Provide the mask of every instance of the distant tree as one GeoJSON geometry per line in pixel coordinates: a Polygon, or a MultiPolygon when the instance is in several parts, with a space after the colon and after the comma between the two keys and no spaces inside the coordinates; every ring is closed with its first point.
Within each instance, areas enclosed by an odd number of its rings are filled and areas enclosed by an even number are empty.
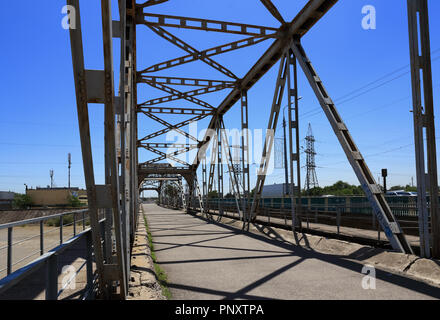
{"type": "Polygon", "coordinates": [[[316,187],[309,190],[304,190],[302,195],[314,196],[333,195],[337,196],[360,195],[364,195],[363,189],[359,186],[351,185],[349,183],[341,181],[337,181],[336,183],[330,186],[323,187],[316,187]]]}
{"type": "Polygon", "coordinates": [[[417,187],[409,186],[411,185],[406,185],[405,190],[405,191],[412,192],[417,192],[417,187]]]}
{"type": "Polygon", "coordinates": [[[235,196],[233,194],[229,193],[225,195],[225,198],[235,198],[235,196]]]}
{"type": "Polygon", "coordinates": [[[13,202],[13,207],[17,209],[26,209],[32,205],[32,200],[30,196],[29,195],[21,194],[15,194],[13,202]]]}
{"type": "Polygon", "coordinates": [[[403,190],[409,192],[417,192],[417,187],[410,186],[408,183],[406,186],[401,186],[399,185],[391,187],[389,190],[390,191],[403,190]]]}
{"type": "Polygon", "coordinates": [[[208,193],[208,198],[212,199],[213,198],[218,198],[219,196],[217,191],[215,190],[212,191],[208,193]]]}

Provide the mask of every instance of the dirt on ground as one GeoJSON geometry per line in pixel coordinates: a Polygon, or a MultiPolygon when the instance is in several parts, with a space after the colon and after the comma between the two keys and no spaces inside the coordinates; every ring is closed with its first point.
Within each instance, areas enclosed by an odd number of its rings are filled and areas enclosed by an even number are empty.
{"type": "Polygon", "coordinates": [[[145,227],[143,213],[139,215],[138,229],[135,236],[135,240],[132,251],[131,264],[131,275],[129,287],[129,294],[126,300],[166,300],[166,298],[163,294],[155,272],[154,265],[147,237],[147,231],[145,227]]]}
{"type": "Polygon", "coordinates": [[[0,225],[13,222],[30,219],[53,215],[55,214],[72,211],[78,210],[79,209],[65,208],[59,208],[55,209],[41,209],[19,210],[10,210],[0,211],[0,225]]]}

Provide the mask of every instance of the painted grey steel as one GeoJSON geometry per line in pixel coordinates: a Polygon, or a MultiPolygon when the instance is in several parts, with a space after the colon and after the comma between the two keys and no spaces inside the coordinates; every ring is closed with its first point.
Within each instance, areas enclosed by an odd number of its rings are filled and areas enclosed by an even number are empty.
{"type": "Polygon", "coordinates": [[[413,250],[407,241],[384,196],[380,188],[376,183],[366,163],[335,106],[318,75],[311,63],[299,41],[295,39],[291,43],[291,48],[314,92],[345,153],[347,158],[353,169],[383,229],[393,248],[398,251],[406,253],[413,254],[413,250]]]}
{"type": "Polygon", "coordinates": [[[220,139],[222,142],[223,147],[226,154],[225,155],[231,182],[232,182],[232,193],[234,196],[237,208],[237,212],[238,212],[240,219],[244,221],[244,217],[243,212],[241,207],[241,200],[240,189],[237,175],[234,168],[227,135],[226,136],[223,120],[220,127],[220,139]]]}
{"type": "Polygon", "coordinates": [[[292,230],[294,233],[296,228],[302,229],[301,216],[301,178],[300,174],[301,170],[300,159],[299,130],[299,99],[298,92],[297,69],[297,64],[296,59],[290,49],[286,55],[287,96],[288,102],[288,114],[289,128],[288,132],[289,140],[289,153],[290,175],[290,180],[289,191],[291,202],[292,230]],[[295,188],[294,171],[296,168],[296,184],[297,188],[295,188]]]}
{"type": "MultiPolygon", "coordinates": [[[[249,222],[249,212],[248,207],[250,196],[250,165],[249,142],[249,127],[248,104],[248,100],[247,91],[243,90],[241,93],[241,126],[242,132],[241,136],[242,166],[242,188],[243,192],[242,197],[242,207],[244,222],[249,222]]],[[[243,229],[245,226],[243,223],[243,229]]]]}
{"type": "Polygon", "coordinates": [[[60,244],[64,243],[63,242],[63,216],[60,216],[59,225],[60,223],[59,234],[60,240],[60,244]]]}
{"type": "MultiPolygon", "coordinates": [[[[257,214],[257,209],[259,205],[264,184],[272,152],[272,149],[274,141],[274,137],[276,132],[279,114],[284,92],[284,88],[286,84],[286,78],[287,74],[286,65],[286,57],[284,54],[281,59],[275,87],[274,95],[267,129],[265,142],[263,148],[263,152],[257,175],[257,180],[254,195],[250,212],[250,219],[254,220],[257,214]]],[[[249,224],[248,222],[247,228],[249,228],[249,224]]]]}
{"type": "Polygon", "coordinates": [[[8,275],[11,274],[12,270],[12,246],[13,228],[11,227],[8,228],[8,232],[7,253],[7,273],[8,275]]]}
{"type": "Polygon", "coordinates": [[[90,223],[92,227],[93,241],[93,248],[94,248],[99,280],[100,291],[108,298],[110,292],[107,290],[104,275],[104,263],[102,247],[99,231],[97,200],[93,164],[90,128],[88,110],[88,104],[89,100],[88,89],[90,89],[89,81],[87,81],[86,71],[84,61],[83,47],[79,0],[67,0],[67,4],[76,8],[76,29],[70,28],[70,34],[73,68],[76,92],[77,108],[82,154],[84,174],[86,184],[89,209],[90,223]]]}
{"type": "Polygon", "coordinates": [[[432,241],[432,256],[440,258],[440,217],[438,197],[433,195],[438,195],[438,186],[435,129],[433,99],[430,40],[429,29],[428,4],[426,0],[407,0],[411,67],[414,131],[417,185],[418,197],[420,243],[422,256],[427,258],[431,256],[430,246],[429,215],[431,219],[432,241]],[[429,189],[430,196],[428,212],[426,193],[429,189]],[[425,168],[425,146],[427,153],[427,168],[425,168]],[[424,130],[426,130],[426,146],[425,141],[424,130]]]}
{"type": "MultiPolygon", "coordinates": [[[[44,225],[43,221],[40,221],[39,226],[40,224],[40,255],[43,255],[44,253],[44,225]]],[[[75,234],[76,236],[76,233],[75,234]]]]}
{"type": "MultiPolygon", "coordinates": [[[[46,294],[46,299],[57,299],[58,293],[56,289],[58,278],[57,258],[54,256],[61,256],[65,250],[69,249],[79,241],[86,237],[86,249],[88,253],[86,256],[87,274],[88,287],[86,290],[91,290],[94,284],[93,269],[93,261],[92,236],[90,228],[81,232],[81,233],[39,257],[25,266],[13,272],[6,277],[0,280],[0,293],[3,293],[14,286],[28,278],[31,275],[43,267],[47,268],[46,273],[47,279],[46,283],[47,287],[46,294]]],[[[47,216],[49,217],[38,218],[41,219],[47,220],[53,218],[53,216],[47,216]]],[[[99,221],[100,224],[104,223],[105,219],[99,221]]]]}
{"type": "Polygon", "coordinates": [[[58,289],[58,256],[55,252],[47,259],[46,264],[47,264],[46,271],[46,281],[47,285],[46,292],[46,300],[55,300],[57,299],[58,289]]]}

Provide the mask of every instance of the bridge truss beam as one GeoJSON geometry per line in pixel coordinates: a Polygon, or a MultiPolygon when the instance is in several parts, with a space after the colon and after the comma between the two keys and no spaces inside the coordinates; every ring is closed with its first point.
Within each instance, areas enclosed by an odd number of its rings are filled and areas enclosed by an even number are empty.
{"type": "MultiPolygon", "coordinates": [[[[77,8],[76,28],[70,31],[79,125],[85,177],[89,202],[93,240],[100,290],[103,296],[109,298],[116,286],[121,299],[126,297],[130,270],[130,251],[138,217],[139,195],[140,187],[145,180],[158,182],[159,198],[164,199],[166,186],[172,185],[180,191],[181,204],[189,210],[197,205],[209,218],[208,195],[217,184],[219,221],[223,211],[221,200],[224,196],[223,165],[227,164],[241,218],[248,225],[256,217],[272,149],[283,96],[287,94],[289,118],[289,142],[290,192],[292,203],[292,228],[295,233],[300,225],[301,207],[293,205],[300,197],[299,135],[297,65],[301,67],[368,198],[393,248],[401,252],[412,253],[411,249],[347,128],[301,45],[301,39],[339,0],[310,0],[290,23],[286,21],[271,0],[259,0],[269,12],[281,25],[277,28],[240,23],[147,13],[143,10],[169,1],[149,0],[139,5],[133,0],[119,0],[120,21],[112,21],[110,13],[110,0],[101,0],[104,56],[104,70],[85,70],[79,7],[79,0],[67,0],[68,4],[77,8]],[[266,138],[252,202],[250,198],[248,95],[250,89],[278,62],[279,67],[266,138]],[[187,55],[156,64],[137,72],[136,24],[146,25],[153,33],[185,51],[187,55]],[[95,184],[88,112],[88,103],[104,103],[105,125],[105,186],[95,184]],[[272,44],[242,78],[237,77],[234,73],[210,57],[257,44],[266,40],[273,40],[272,44]],[[177,28],[237,34],[250,37],[204,50],[198,50],[163,28],[177,28]],[[241,103],[241,126],[243,133],[241,140],[241,165],[239,174],[232,160],[228,140],[224,136],[224,117],[236,103],[241,103]],[[221,80],[150,74],[194,61],[202,61],[230,79],[221,80]],[[120,87],[119,94],[115,95],[112,37],[121,39],[120,87]],[[167,127],[138,139],[138,117],[140,113],[167,127]],[[137,84],[145,84],[169,94],[137,104],[137,84]],[[212,117],[201,142],[182,128],[207,117],[212,117]],[[174,130],[196,143],[169,144],[150,140],[174,130]],[[228,89],[225,99],[216,107],[195,97],[228,89]],[[97,212],[105,208],[108,234],[113,234],[102,246],[97,212]],[[138,164],[138,148],[144,148],[160,156],[138,164]],[[197,148],[197,154],[191,165],[174,156],[197,148]],[[188,114],[191,118],[173,125],[162,117],[188,114]],[[194,104],[198,107],[161,105],[177,101],[194,104]],[[179,163],[181,167],[157,162],[171,158],[179,163]],[[172,86],[190,86],[199,88],[184,92],[172,86]],[[206,150],[211,145],[211,165],[206,164],[206,150]],[[196,173],[202,163],[202,189],[196,173]],[[178,150],[168,154],[157,149],[172,147],[178,150]],[[187,182],[187,193],[181,181],[172,181],[176,175],[187,182]],[[198,206],[193,195],[198,197],[198,206]],[[115,247],[108,247],[114,241],[115,247]],[[114,248],[116,256],[111,254],[114,248]]],[[[421,164],[424,160],[421,130],[427,129],[430,193],[438,194],[432,98],[432,88],[426,0],[408,0],[414,108],[419,193],[427,189],[427,182],[421,164]],[[425,109],[421,109],[420,70],[423,74],[425,109]],[[420,36],[417,31],[416,13],[420,14],[420,36]],[[422,56],[417,55],[420,37],[422,56]]],[[[430,207],[434,234],[434,254],[440,255],[438,202],[434,201],[430,207]]],[[[421,226],[426,226],[427,208],[423,209],[421,226]]],[[[428,257],[430,244],[425,241],[423,249],[428,257]]]]}

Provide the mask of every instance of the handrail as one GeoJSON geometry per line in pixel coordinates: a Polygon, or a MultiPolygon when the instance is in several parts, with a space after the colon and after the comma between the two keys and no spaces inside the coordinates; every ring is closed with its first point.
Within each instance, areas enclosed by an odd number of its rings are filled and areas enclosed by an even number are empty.
{"type": "Polygon", "coordinates": [[[24,220],[17,221],[4,224],[0,224],[0,230],[18,226],[35,223],[42,221],[45,221],[50,219],[67,215],[80,213],[84,213],[88,212],[88,209],[83,209],[81,210],[71,211],[52,215],[48,216],[41,217],[24,220]]]}

